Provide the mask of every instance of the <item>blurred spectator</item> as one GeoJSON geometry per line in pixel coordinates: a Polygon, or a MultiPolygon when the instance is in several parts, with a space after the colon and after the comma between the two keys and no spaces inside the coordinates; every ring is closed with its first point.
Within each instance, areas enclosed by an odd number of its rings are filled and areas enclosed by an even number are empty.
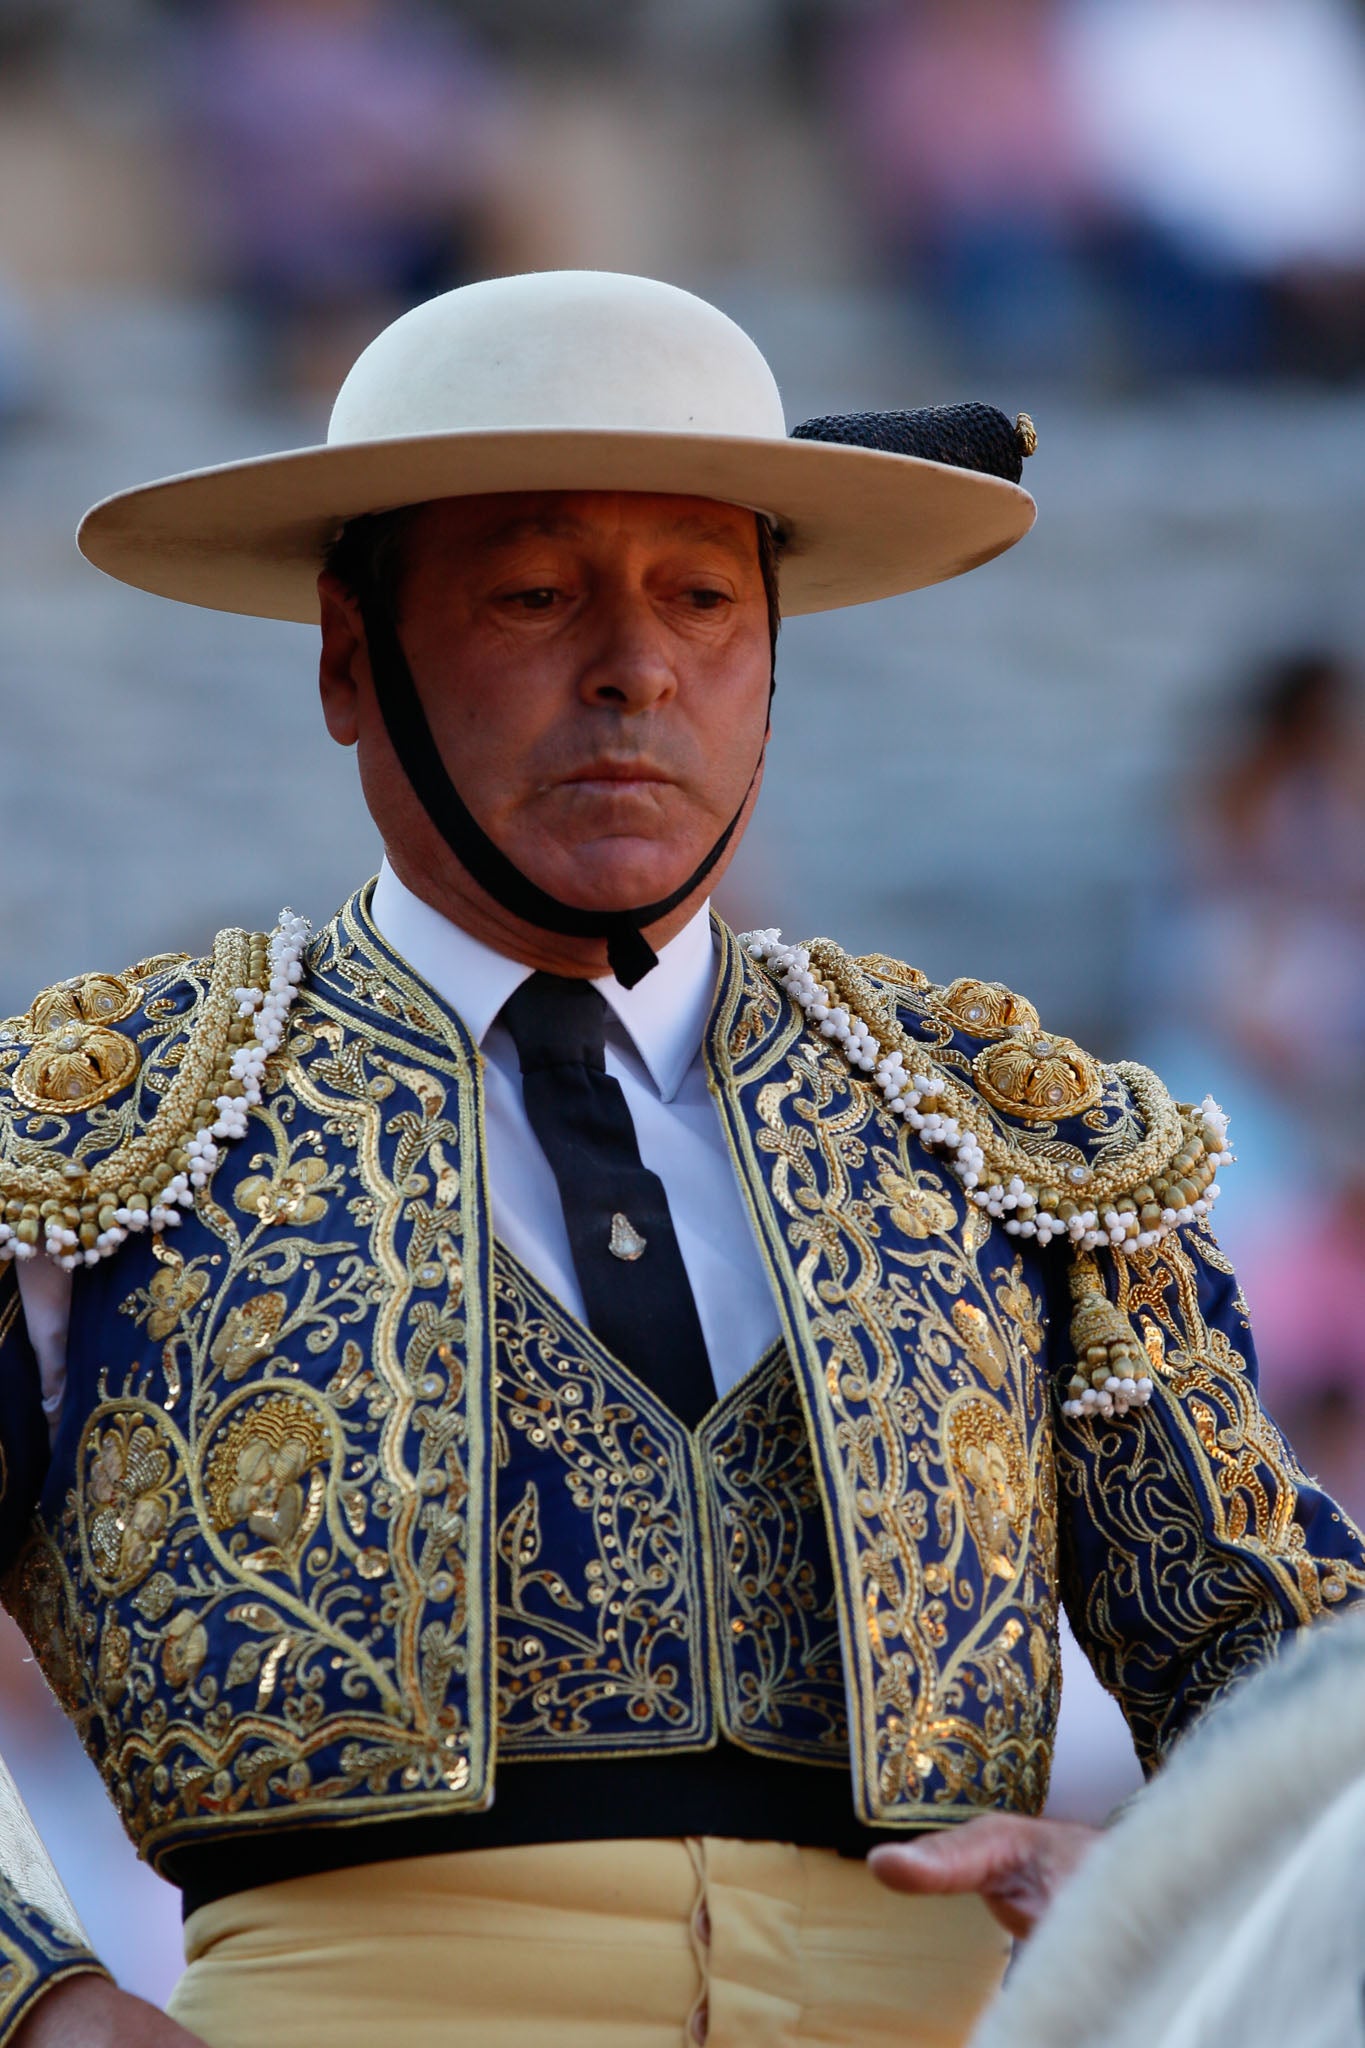
{"type": "Polygon", "coordinates": [[[187,145],[199,178],[203,229],[223,280],[254,320],[266,367],[329,390],[365,338],[402,306],[464,281],[481,268],[477,253],[481,216],[494,186],[508,116],[503,84],[456,26],[411,0],[220,0],[185,26],[180,93],[187,145]]]}
{"type": "Polygon", "coordinates": [[[1352,0],[1070,0],[1066,56],[1080,140],[1116,216],[1130,225],[1125,260],[1150,287],[1135,303],[1148,325],[1146,345],[1173,358],[1264,362],[1267,366],[1355,372],[1365,366],[1365,24],[1352,0]],[[1190,320],[1214,323],[1203,335],[1190,329],[1190,320]]]}
{"type": "Polygon", "coordinates": [[[1365,366],[1365,27],[1348,0],[885,0],[859,23],[841,27],[839,106],[855,165],[892,266],[937,309],[957,350],[970,364],[1075,378],[1098,371],[1133,377],[1257,372],[1285,367],[1348,373],[1365,366]]]}
{"type": "Polygon", "coordinates": [[[1349,1108],[1356,1135],[1365,1140],[1361,1048],[1365,1041],[1365,738],[1357,683],[1345,661],[1333,652],[1308,649],[1276,661],[1254,684],[1241,747],[1216,775],[1202,779],[1191,825],[1195,866],[1190,888],[1191,952],[1197,952],[1207,1020],[1258,1070],[1266,1087],[1282,1093],[1291,1078],[1295,1105],[1321,1146],[1332,1147],[1349,1108]]]}
{"type": "Polygon", "coordinates": [[[1365,1171],[1357,1171],[1340,1189],[1330,1189],[1315,1209],[1300,1209],[1289,1218],[1268,1218],[1250,1234],[1252,1309],[1267,1396],[1304,1466],[1365,1527],[1365,1323],[1360,1306],[1365,1280],[1365,1171]]]}
{"type": "Polygon", "coordinates": [[[850,148],[890,260],[908,284],[924,290],[948,326],[950,340],[967,365],[1078,373],[1095,343],[1096,306],[1084,256],[1093,209],[1089,175],[1077,148],[1059,43],[1060,16],[1056,0],[900,0],[841,30],[839,104],[850,148]]]}
{"type": "MultiPolygon", "coordinates": [[[[1360,690],[1348,662],[1335,652],[1308,648],[1277,660],[1253,680],[1247,707],[1232,725],[1244,737],[1216,771],[1202,773],[1189,794],[1189,819],[1182,839],[1185,874],[1165,934],[1166,961],[1157,1006],[1205,1044],[1186,1070],[1217,1071],[1219,1096],[1242,1087],[1252,1115],[1234,1117],[1234,1140],[1246,1154],[1228,1198],[1236,1207],[1235,1254],[1247,1288],[1267,1399],[1303,1461],[1348,1508],[1365,1516],[1365,1322],[1359,1314],[1365,1267],[1365,747],[1360,690]]],[[[1141,973],[1150,983],[1153,960],[1145,948],[1141,973]]]]}

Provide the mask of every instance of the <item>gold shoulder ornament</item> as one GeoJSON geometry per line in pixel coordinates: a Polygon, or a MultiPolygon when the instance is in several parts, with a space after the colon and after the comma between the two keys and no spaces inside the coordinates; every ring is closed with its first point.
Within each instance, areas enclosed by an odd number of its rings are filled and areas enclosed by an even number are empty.
{"type": "Polygon", "coordinates": [[[1198,1106],[1177,1103],[1151,1069],[1128,1061],[1106,1067],[1071,1041],[1042,1030],[1034,1007],[999,984],[960,980],[939,991],[905,968],[888,976],[879,957],[859,964],[826,939],[786,947],[775,929],[744,934],[741,943],[857,1069],[872,1076],[890,1108],[940,1152],[971,1200],[1012,1234],[1047,1244],[1064,1236],[1075,1251],[1072,1334],[1079,1360],[1064,1406],[1069,1415],[1122,1414],[1151,1397],[1143,1355],[1126,1320],[1109,1303],[1091,1253],[1102,1248],[1127,1256],[1156,1245],[1172,1231],[1207,1215],[1217,1197],[1216,1172],[1229,1161],[1226,1117],[1210,1095],[1198,1106]],[[1108,1080],[1123,1084],[1143,1126],[1134,1143],[1091,1164],[1073,1152],[1071,1163],[1021,1141],[1020,1133],[1093,1110],[1108,1080]],[[962,1076],[904,1027],[897,1012],[895,989],[914,994],[928,1017],[983,1041],[962,1076]],[[868,968],[894,988],[878,989],[868,968]]]}
{"type": "Polygon", "coordinates": [[[88,974],[42,992],[25,1015],[0,1028],[0,1053],[17,1045],[23,1056],[7,1074],[0,1068],[0,1122],[15,1126],[24,1111],[54,1136],[11,1146],[0,1160],[0,1261],[29,1259],[42,1251],[67,1270],[109,1256],[133,1232],[176,1225],[216,1165],[222,1144],[246,1133],[248,1111],[260,1101],[266,1061],[282,1041],[284,1020],[302,975],[301,957],[310,927],[287,908],[272,935],[225,930],[215,943],[207,991],[171,1083],[147,1122],[97,1157],[98,1146],[79,1142],[72,1119],[116,1097],[136,1081],[142,1059],[135,1035],[116,1028],[126,1020],[144,1019],[145,982],[184,956],[158,956],[118,975],[88,974]]]}

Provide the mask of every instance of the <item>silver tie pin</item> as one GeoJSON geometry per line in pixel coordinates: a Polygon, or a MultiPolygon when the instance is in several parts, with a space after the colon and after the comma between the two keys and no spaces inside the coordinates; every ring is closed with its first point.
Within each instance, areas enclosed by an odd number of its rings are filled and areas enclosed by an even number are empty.
{"type": "Polygon", "coordinates": [[[612,1220],[609,1248],[612,1255],[624,1261],[633,1262],[643,1254],[647,1244],[646,1238],[637,1231],[622,1212],[614,1212],[612,1220]]]}

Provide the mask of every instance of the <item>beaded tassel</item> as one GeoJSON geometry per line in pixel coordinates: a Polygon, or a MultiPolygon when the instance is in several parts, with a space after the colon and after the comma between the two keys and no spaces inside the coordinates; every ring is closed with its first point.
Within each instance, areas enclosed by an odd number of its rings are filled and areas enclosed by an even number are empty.
{"type": "Polygon", "coordinates": [[[1074,1419],[1097,1413],[1108,1420],[1149,1402],[1154,1382],[1146,1374],[1146,1355],[1131,1326],[1106,1295],[1094,1260],[1081,1256],[1070,1267],[1069,1281],[1073,1305],[1070,1334],[1077,1362],[1069,1382],[1062,1413],[1074,1419]]]}

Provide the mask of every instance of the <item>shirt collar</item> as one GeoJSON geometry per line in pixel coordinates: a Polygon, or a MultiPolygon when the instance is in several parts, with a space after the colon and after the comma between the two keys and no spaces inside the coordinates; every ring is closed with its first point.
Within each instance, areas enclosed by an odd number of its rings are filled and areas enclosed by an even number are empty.
{"type": "MultiPolygon", "coordinates": [[[[610,975],[594,982],[640,1056],[662,1100],[672,1101],[699,1051],[712,1004],[718,969],[707,904],[703,904],[684,928],[660,950],[657,966],[629,991],[610,975]]],[[[459,1016],[480,1047],[508,998],[533,971],[529,966],[496,952],[409,891],[385,860],[374,887],[369,913],[381,935],[459,1016]]]]}

